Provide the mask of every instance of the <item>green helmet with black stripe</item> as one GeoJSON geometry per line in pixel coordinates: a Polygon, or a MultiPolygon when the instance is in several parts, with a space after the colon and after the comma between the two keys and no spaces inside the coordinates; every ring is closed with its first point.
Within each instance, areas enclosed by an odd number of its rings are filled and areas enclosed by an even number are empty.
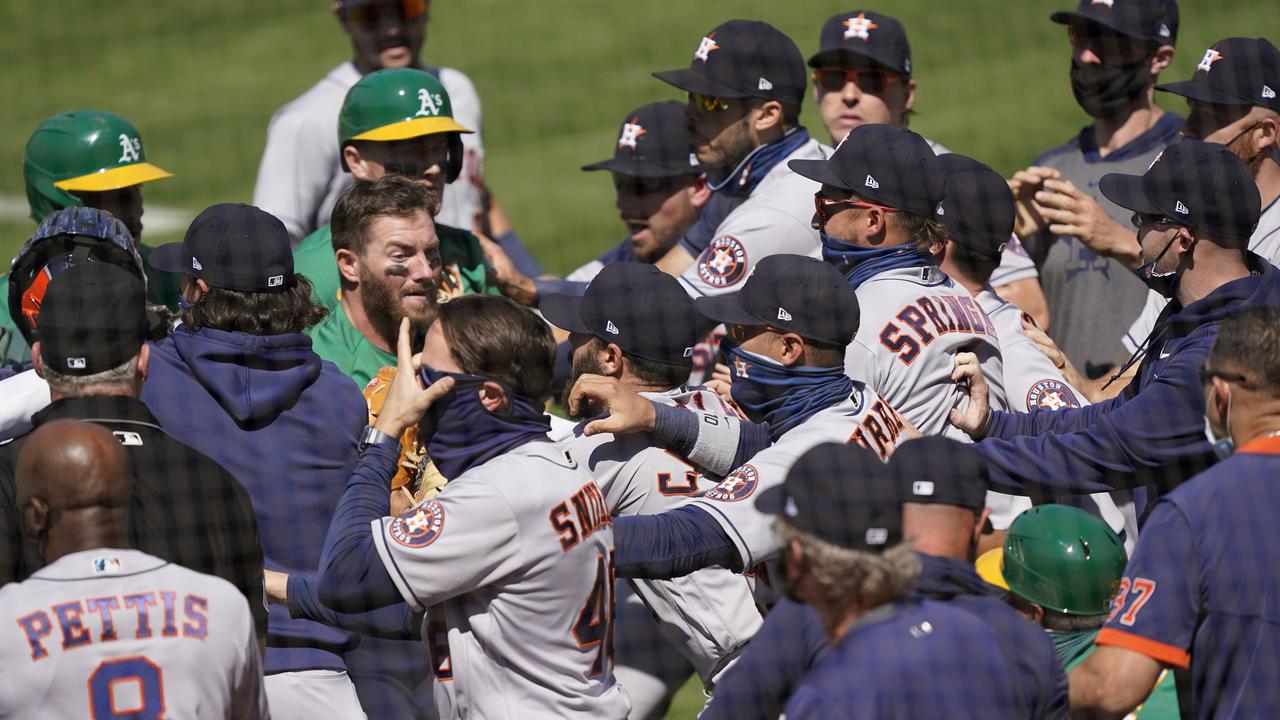
{"type": "MultiPolygon", "coordinates": [[[[449,132],[449,165],[446,171],[447,180],[451,182],[461,173],[463,151],[460,134],[473,132],[454,121],[451,101],[446,90],[436,77],[425,71],[409,68],[379,70],[364,76],[347,92],[339,117],[339,145],[343,148],[355,141],[389,142],[449,132]]],[[[344,170],[348,169],[344,158],[342,162],[344,170]]]]}
{"type": "Polygon", "coordinates": [[[68,207],[80,207],[85,204],[74,192],[105,192],[172,177],[170,173],[148,162],[140,135],[133,124],[115,114],[101,111],[77,110],[56,115],[40,124],[27,142],[23,158],[24,178],[31,217],[38,222],[54,211],[68,207]]]}

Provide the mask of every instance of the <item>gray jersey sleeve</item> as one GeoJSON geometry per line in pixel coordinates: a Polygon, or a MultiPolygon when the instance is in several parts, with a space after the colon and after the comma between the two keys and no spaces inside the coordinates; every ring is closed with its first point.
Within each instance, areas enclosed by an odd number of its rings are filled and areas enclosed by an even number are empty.
{"type": "Polygon", "coordinates": [[[515,517],[502,493],[486,482],[456,482],[448,483],[440,494],[406,511],[396,518],[385,517],[372,522],[376,548],[390,575],[407,602],[417,611],[423,611],[443,600],[488,584],[518,569],[520,564],[519,528],[515,517]]]}
{"type": "Polygon", "coordinates": [[[1127,331],[1122,341],[1126,349],[1131,353],[1135,352],[1151,333],[1160,314],[1170,300],[1153,291],[1149,291],[1148,295],[1142,310],[1137,318],[1127,331]]]}
{"type": "MultiPolygon", "coordinates": [[[[232,672],[230,686],[231,696],[229,717],[250,720],[266,720],[270,718],[263,678],[262,660],[259,651],[257,638],[253,623],[248,622],[237,666],[232,672]]],[[[245,613],[249,612],[246,600],[245,613]]]]}
{"type": "Polygon", "coordinates": [[[731,214],[717,229],[715,238],[681,277],[681,282],[692,297],[724,294],[737,291],[761,258],[776,254],[796,254],[816,257],[820,249],[815,231],[792,215],[772,207],[754,208],[743,206],[731,214]]]}
{"type": "Polygon", "coordinates": [[[1001,262],[992,274],[989,280],[991,285],[997,287],[1010,284],[1021,280],[1038,278],[1039,274],[1032,259],[1016,236],[1010,238],[1001,255],[1001,262]]]}
{"type": "Polygon", "coordinates": [[[310,108],[291,103],[277,112],[268,125],[267,137],[253,193],[253,204],[279,217],[296,242],[315,229],[315,214],[327,196],[335,173],[340,172],[336,131],[336,110],[327,106],[310,108]],[[319,113],[335,113],[333,118],[322,117],[319,113]]]}

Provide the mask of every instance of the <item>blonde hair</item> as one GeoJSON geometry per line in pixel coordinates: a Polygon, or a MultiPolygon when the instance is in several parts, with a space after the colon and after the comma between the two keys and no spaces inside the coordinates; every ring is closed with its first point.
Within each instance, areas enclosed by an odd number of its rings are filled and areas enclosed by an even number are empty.
{"type": "Polygon", "coordinates": [[[878,553],[846,548],[830,543],[798,530],[780,519],[776,521],[777,529],[788,543],[793,539],[799,541],[807,561],[809,572],[820,591],[833,604],[858,604],[868,608],[896,600],[906,595],[921,572],[921,562],[908,540],[878,553]]]}

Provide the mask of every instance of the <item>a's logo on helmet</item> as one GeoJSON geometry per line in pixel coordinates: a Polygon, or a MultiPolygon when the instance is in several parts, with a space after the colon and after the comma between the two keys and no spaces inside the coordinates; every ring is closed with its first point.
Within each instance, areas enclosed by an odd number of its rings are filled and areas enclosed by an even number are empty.
{"type": "Polygon", "coordinates": [[[440,94],[429,92],[427,88],[420,88],[418,91],[418,98],[420,102],[420,106],[415,116],[421,116],[434,117],[440,115],[440,109],[443,104],[443,100],[440,94]]]}
{"type": "Polygon", "coordinates": [[[751,464],[744,464],[719,484],[706,493],[705,497],[712,500],[724,502],[735,502],[745,499],[753,494],[759,483],[759,472],[751,464]]]}
{"type": "Polygon", "coordinates": [[[1080,404],[1069,386],[1061,381],[1054,379],[1043,379],[1032,386],[1027,395],[1026,404],[1029,410],[1040,408],[1054,410],[1066,408],[1079,408],[1080,404]]]}
{"type": "Polygon", "coordinates": [[[732,286],[742,280],[747,271],[747,254],[741,242],[731,235],[724,235],[715,239],[699,256],[697,271],[700,278],[710,285],[720,288],[732,286]]]}
{"type": "Polygon", "coordinates": [[[123,153],[117,162],[121,163],[140,162],[141,144],[140,139],[134,137],[132,138],[125,133],[121,133],[118,139],[123,153]]]}
{"type": "Polygon", "coordinates": [[[633,117],[630,122],[624,123],[618,142],[618,148],[628,148],[635,152],[638,148],[637,142],[639,138],[648,132],[642,126],[638,124],[638,117],[633,117]]]}
{"type": "Polygon", "coordinates": [[[428,546],[439,537],[443,528],[445,515],[442,505],[436,500],[432,499],[404,512],[391,523],[389,531],[393,539],[403,546],[411,548],[420,548],[428,546]]]}

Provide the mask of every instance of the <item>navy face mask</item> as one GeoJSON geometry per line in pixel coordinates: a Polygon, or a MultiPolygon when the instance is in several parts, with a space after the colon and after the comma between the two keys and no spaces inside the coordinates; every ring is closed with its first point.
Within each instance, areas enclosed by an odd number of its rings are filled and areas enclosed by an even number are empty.
{"type": "Polygon", "coordinates": [[[861,246],[831,237],[824,232],[820,232],[823,259],[838,269],[846,278],[855,291],[863,282],[887,270],[925,266],[933,263],[932,259],[922,255],[911,245],[901,245],[878,248],[861,246]]]}
{"type": "Polygon", "coordinates": [[[424,365],[421,376],[428,386],[446,377],[454,378],[455,384],[452,390],[432,404],[421,422],[419,435],[428,445],[428,455],[445,477],[451,481],[468,470],[523,444],[535,440],[545,440],[551,424],[541,404],[507,389],[509,405],[506,413],[501,414],[489,412],[481,403],[479,391],[487,378],[474,375],[439,371],[424,365]]]}
{"type": "Polygon", "coordinates": [[[727,338],[721,340],[721,347],[732,374],[731,396],[752,421],[765,422],[769,425],[771,438],[775,441],[783,434],[822,410],[837,404],[850,396],[853,389],[853,382],[844,372],[843,366],[828,368],[804,367],[786,367],[766,357],[743,350],[727,338]]]}

